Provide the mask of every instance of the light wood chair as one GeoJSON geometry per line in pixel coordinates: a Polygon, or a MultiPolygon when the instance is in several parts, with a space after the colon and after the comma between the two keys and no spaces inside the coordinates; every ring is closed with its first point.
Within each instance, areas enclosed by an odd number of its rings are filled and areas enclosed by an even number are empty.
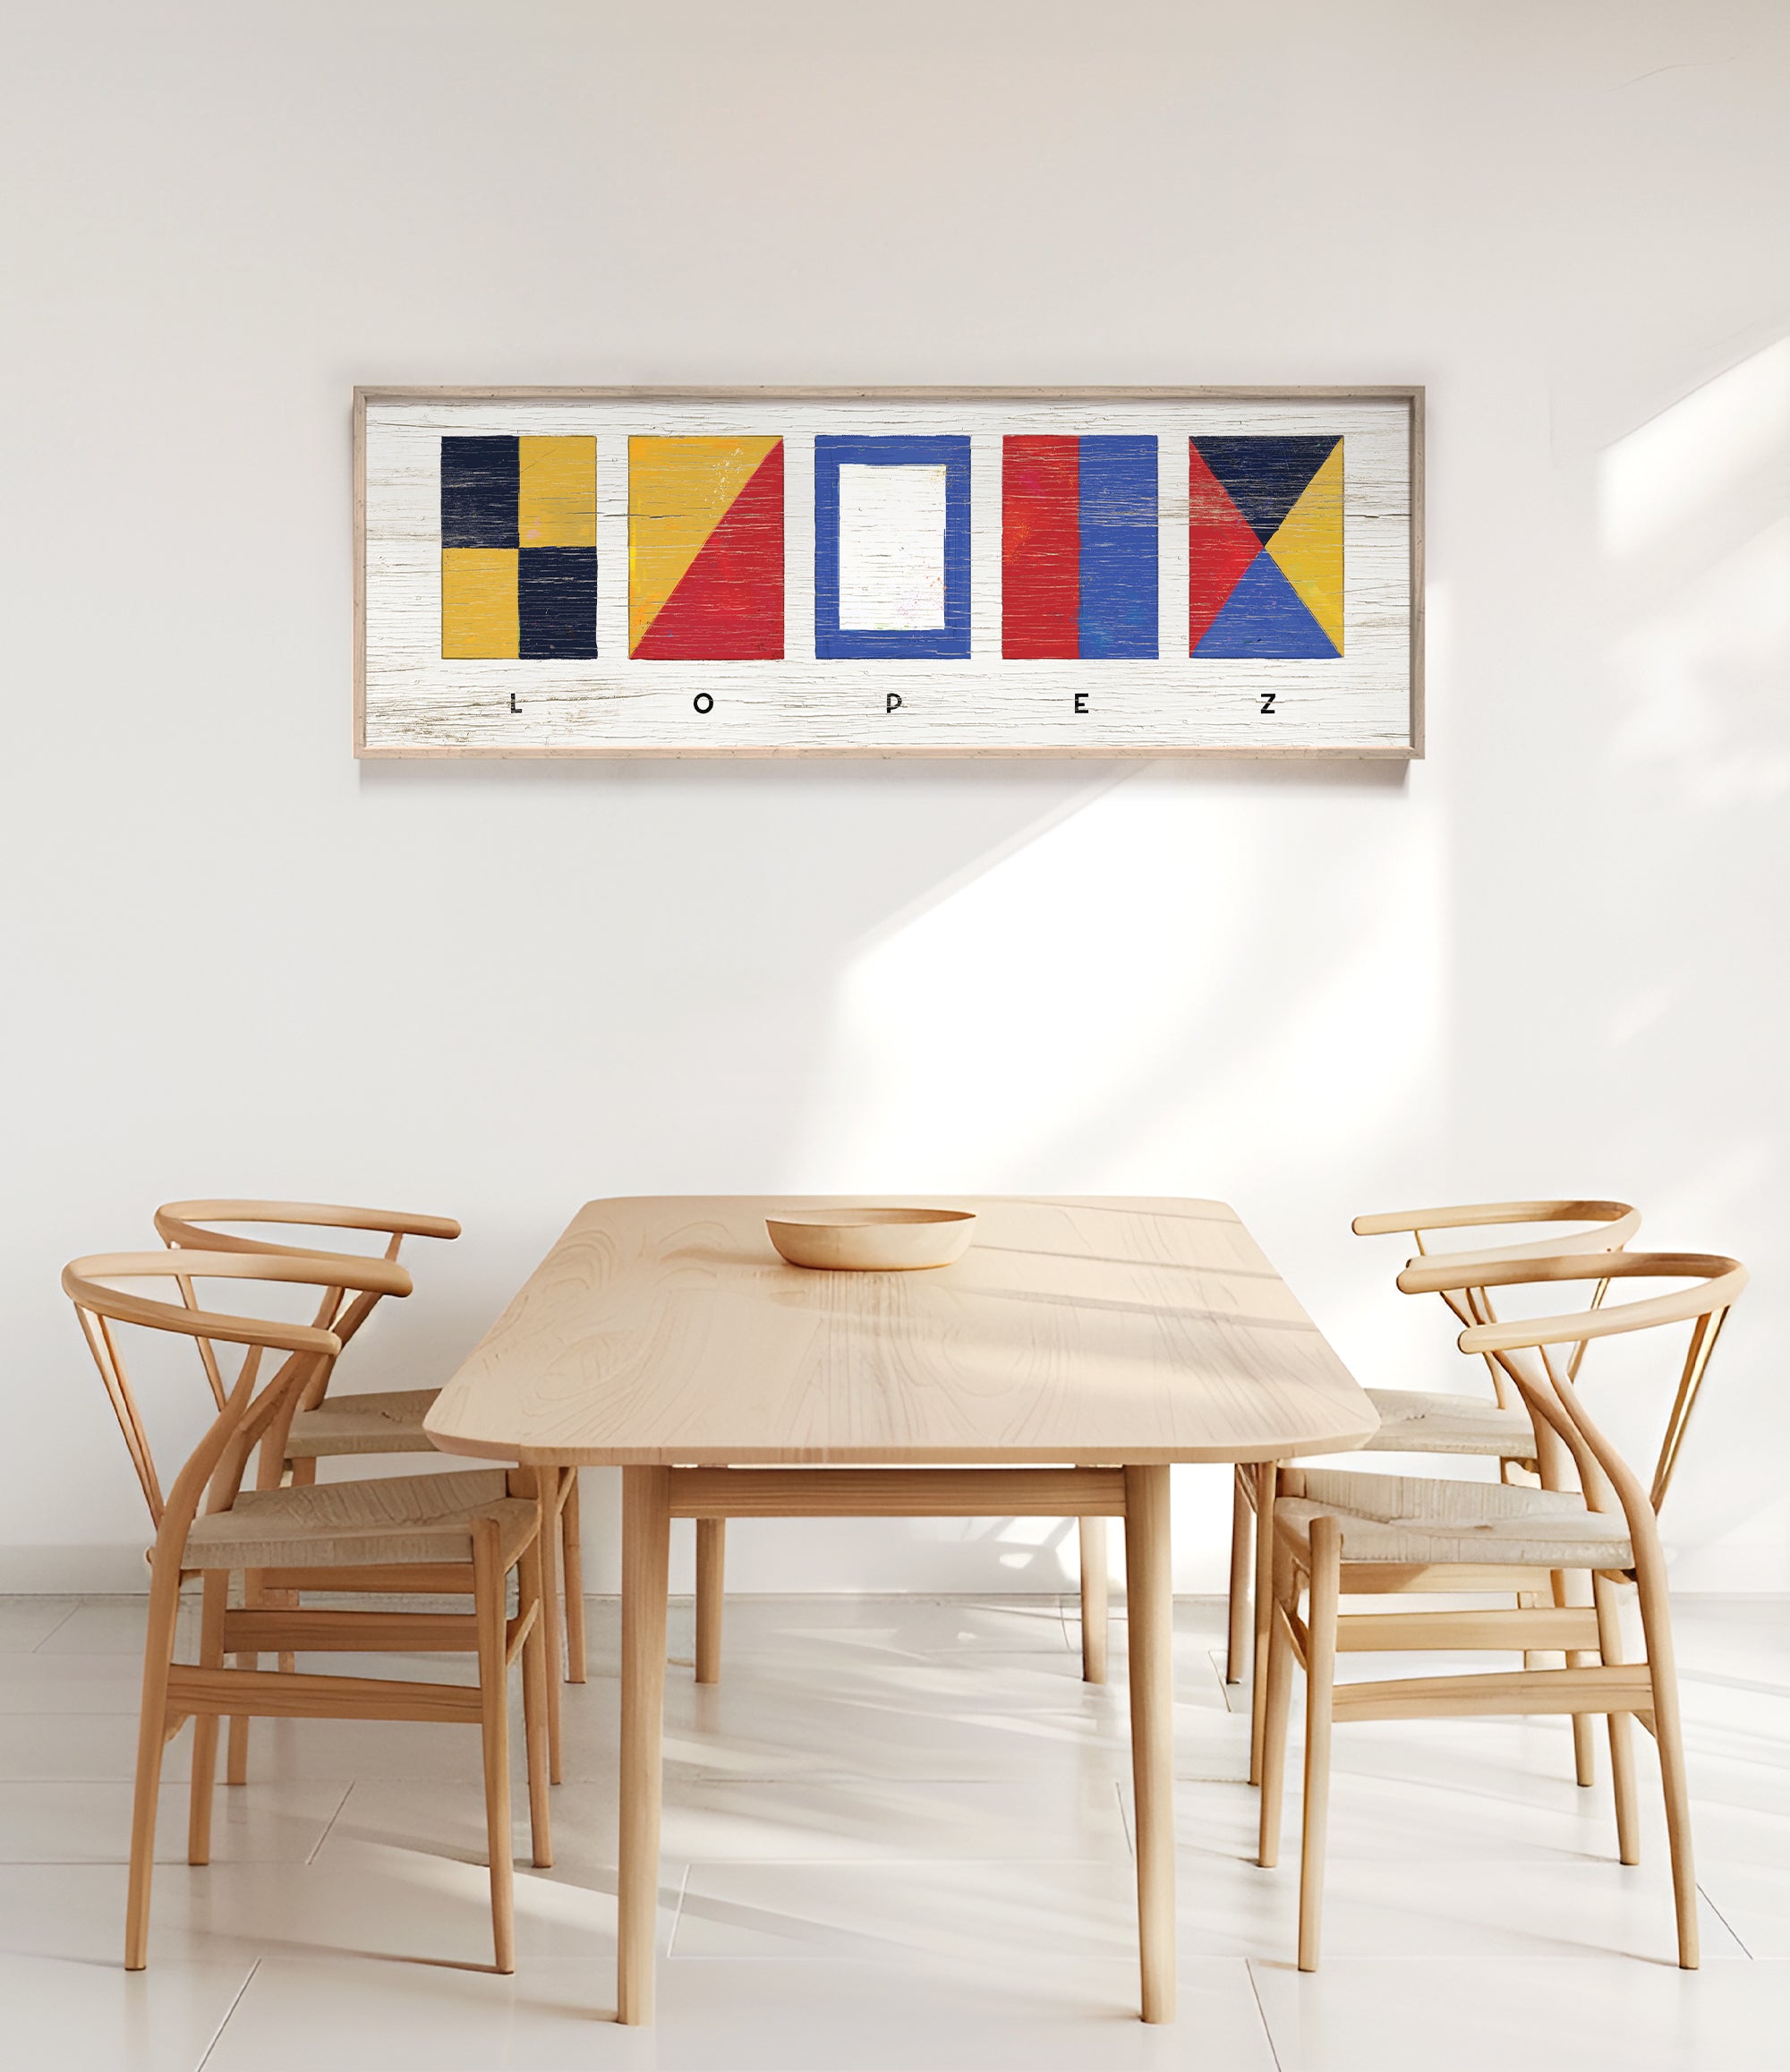
{"type": "MultiPolygon", "coordinates": [[[[319,1459],[435,1451],[422,1423],[440,1391],[431,1388],[347,1394],[331,1388],[328,1376],[296,1402],[286,1426],[272,1428],[261,1450],[257,1479],[261,1488],[314,1483],[319,1459]]],[[[395,1261],[407,1235],[449,1241],[461,1235],[461,1225],[452,1218],[335,1205],[243,1199],[168,1202],[155,1213],[157,1233],[172,1248],[263,1252],[328,1252],[328,1248],[284,1237],[246,1236],[219,1225],[241,1225],[306,1233],[363,1232],[388,1238],[383,1257],[395,1261]]],[[[569,1467],[558,1472],[554,1501],[558,1530],[543,1546],[543,1621],[550,1658],[562,1666],[567,1682],[586,1682],[587,1658],[578,1471],[569,1467]]],[[[367,1320],[379,1299],[375,1293],[344,1303],[340,1317],[324,1320],[345,1345],[367,1320]]],[[[553,1780],[558,1782],[562,1771],[560,1703],[557,1684],[550,1694],[550,1748],[553,1780]]],[[[231,1779],[239,1782],[246,1755],[245,1734],[233,1724],[229,1759],[231,1779]]],[[[207,1365],[213,1393],[222,1400],[216,1366],[207,1365]]]]}
{"type": "MultiPolygon", "coordinates": [[[[1361,1451],[1496,1458],[1503,1480],[1535,1471],[1538,1442],[1529,1412],[1513,1387],[1488,1358],[1493,1395],[1368,1388],[1382,1422],[1361,1451]]],[[[1491,1249],[1448,1253],[1453,1261],[1532,1258],[1620,1249],[1640,1227],[1640,1212],[1618,1201],[1557,1199],[1455,1206],[1355,1217],[1351,1228],[1357,1235],[1409,1233],[1419,1257],[1430,1255],[1425,1238],[1438,1232],[1549,1226],[1547,1237],[1491,1249]]],[[[1240,1464],[1234,1472],[1225,1680],[1239,1683],[1246,1651],[1257,1667],[1266,1663],[1272,1599],[1273,1531],[1261,1529],[1257,1520],[1272,1503],[1276,1462],[1240,1464]]],[[[1250,1781],[1260,1781],[1266,1696],[1265,1676],[1255,1672],[1251,1690],[1250,1781]]],[[[1589,1724],[1574,1718],[1575,1772],[1581,1786],[1596,1781],[1589,1724]]],[[[1476,1320],[1463,1302],[1445,1296],[1463,1325],[1476,1320]]]]}
{"type": "Polygon", "coordinates": [[[1401,1290],[1458,1298],[1476,1318],[1458,1339],[1462,1351],[1495,1359],[1547,1440],[1570,1456],[1581,1489],[1437,1480],[1297,1467],[1280,1470],[1274,1511],[1274,1577],[1260,1816],[1259,1863],[1272,1867],[1278,1851],[1292,1663],[1306,1669],[1308,1693],[1298,1966],[1312,1971],[1318,1960],[1332,1727],[1334,1721],[1506,1714],[1607,1715],[1620,1861],[1638,1862],[1638,1828],[1629,1717],[1638,1718],[1658,1742],[1672,1863],[1680,1966],[1698,1965],[1695,1882],[1666,1573],[1656,1516],[1725,1316],[1748,1278],[1737,1262],[1716,1255],[1622,1253],[1471,1264],[1472,1284],[1448,1261],[1414,1263],[1398,1276],[1401,1290]],[[1690,1338],[1652,1486],[1643,1485],[1583,1408],[1575,1377],[1590,1340],[1690,1323],[1690,1338]],[[1566,1650],[1567,1667],[1335,1684],[1339,1651],[1566,1650]],[[1592,1606],[1342,1614],[1339,1597],[1418,1591],[1544,1591],[1563,1569],[1590,1573],[1592,1606]],[[1569,1283],[1691,1282],[1665,1293],[1522,1321],[1494,1318],[1487,1291],[1569,1283]],[[1617,1590],[1636,1585],[1645,1658],[1625,1661],[1617,1590]]]}
{"type": "Polygon", "coordinates": [[[495,1962],[499,1972],[515,1969],[507,1730],[507,1673],[521,1656],[533,1862],[551,1863],[545,1735],[548,1673],[541,1615],[542,1528],[550,1487],[530,1471],[495,1470],[253,1491],[242,1487],[251,1454],[299,1396],[325,1387],[342,1341],[330,1328],[205,1308],[197,1284],[222,1281],[317,1288],[329,1314],[346,1294],[407,1295],[409,1276],[394,1261],[188,1249],[86,1256],[69,1264],[62,1276],[117,1417],[155,1524],[130,1859],[125,1968],[145,1967],[158,1787],[165,1747],[189,1718],[194,1720],[188,1861],[208,1863],[219,1716],[422,1720],[476,1725],[482,1738],[495,1962]],[[243,1349],[210,1427],[165,1495],[120,1346],[125,1326],[194,1340],[209,1372],[219,1373],[218,1347],[243,1349]],[[269,1651],[455,1650],[476,1652],[476,1686],[226,1667],[226,1657],[269,1651]],[[260,1573],[274,1590],[438,1591],[472,1596],[472,1613],[451,1615],[228,1605],[231,1573],[260,1573]],[[174,1660],[181,1588],[196,1576],[203,1592],[198,1663],[174,1660]],[[507,1578],[517,1572],[517,1615],[506,1619],[507,1578]],[[259,1377],[267,1353],[286,1355],[267,1382],[259,1377]],[[162,1283],[175,1301],[143,1291],[162,1283]]]}

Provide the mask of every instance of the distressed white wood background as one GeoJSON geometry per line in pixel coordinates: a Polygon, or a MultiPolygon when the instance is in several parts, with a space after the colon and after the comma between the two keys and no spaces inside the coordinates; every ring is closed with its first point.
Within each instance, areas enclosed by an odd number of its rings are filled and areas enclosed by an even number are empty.
{"type": "Polygon", "coordinates": [[[1174,399],[822,399],[798,394],[740,399],[574,395],[522,399],[379,390],[367,394],[362,441],[363,620],[356,752],[366,756],[651,754],[1267,755],[1407,755],[1422,751],[1413,737],[1411,410],[1407,396],[1174,399]],[[814,439],[815,434],[968,433],[972,438],[972,655],[967,661],[815,661],[814,635],[814,439]],[[440,654],[439,441],[443,433],[595,434],[598,441],[598,658],[594,661],[445,661],[440,654]],[[1152,433],[1159,439],[1159,660],[1006,661],[1001,656],[1002,438],[1008,433],[1152,433]],[[631,661],[627,654],[627,438],[650,434],[781,434],[785,443],[785,660],[779,661],[631,661]],[[1188,439],[1191,435],[1340,433],[1344,437],[1345,654],[1325,660],[1203,661],[1188,656],[1188,439]]]}

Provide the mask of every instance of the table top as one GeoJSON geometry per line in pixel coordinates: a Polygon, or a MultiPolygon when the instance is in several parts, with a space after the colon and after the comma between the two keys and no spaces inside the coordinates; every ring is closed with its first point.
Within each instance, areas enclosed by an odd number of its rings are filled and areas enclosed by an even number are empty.
{"type": "Polygon", "coordinates": [[[1101,1464],[1264,1460],[1355,1447],[1377,1428],[1373,1407],[1231,1208],[1200,1200],[1078,1198],[879,1197],[882,1204],[973,1208],[979,1217],[971,1249],[951,1266],[906,1273],[814,1272],[784,1265],[764,1231],[767,1214],[865,1200],[864,1197],[618,1198],[587,1203],[441,1394],[425,1426],[441,1450],[537,1464],[921,1463],[1101,1464]]]}

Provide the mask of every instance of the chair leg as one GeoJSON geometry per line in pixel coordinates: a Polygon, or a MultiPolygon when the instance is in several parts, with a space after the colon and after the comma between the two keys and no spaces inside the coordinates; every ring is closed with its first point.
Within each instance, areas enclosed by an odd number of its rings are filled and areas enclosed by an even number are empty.
{"type": "Polygon", "coordinates": [[[1257,1863],[1264,1868],[1274,1868],[1277,1863],[1282,1826],[1287,1731],[1292,1675],[1292,1643],[1278,1608],[1297,1609],[1298,1575],[1287,1550],[1276,1549],[1270,1597],[1271,1621],[1266,1648],[1257,1643],[1253,1676],[1263,1690],[1263,1723],[1259,1770],[1260,1792],[1257,1863]]]}
{"type": "Polygon", "coordinates": [[[587,1634],[583,1577],[580,1505],[580,1471],[575,1466],[565,1471],[566,1487],[560,1514],[561,1563],[567,1644],[566,1681],[578,1684],[587,1682],[587,1634]]]}
{"type": "Polygon", "coordinates": [[[166,1733],[167,1697],[179,1604],[178,1570],[168,1576],[152,1574],[134,1787],[127,1901],[124,1962],[127,1972],[145,1969],[159,1784],[166,1733]]]}
{"type": "Polygon", "coordinates": [[[1319,1516],[1311,1524],[1312,1561],[1308,1621],[1307,1700],[1298,1966],[1302,1973],[1317,1970],[1319,1957],[1331,1759],[1332,1722],[1340,1582],[1341,1524],[1334,1517],[1319,1516]]]}
{"type": "MultiPolygon", "coordinates": [[[[545,1635],[540,1614],[541,1563],[538,1538],[524,1553],[518,1565],[518,1614],[524,1616],[532,1607],[536,1616],[523,1644],[522,1658],[524,1735],[533,1863],[536,1868],[550,1867],[553,1860],[550,1835],[549,1761],[546,1733],[549,1672],[545,1635]]],[[[551,1533],[554,1522],[550,1510],[542,1509],[541,1534],[551,1533]]]]}
{"type": "Polygon", "coordinates": [[[695,1679],[697,1684],[711,1684],[720,1681],[725,1590],[725,1519],[697,1519],[696,1524],[695,1679]]]}
{"type": "Polygon", "coordinates": [[[1589,1788],[1596,1784],[1596,1766],[1593,1715],[1575,1714],[1571,1717],[1574,1759],[1575,1781],[1582,1788],[1589,1788]]]}
{"type": "MultiPolygon", "coordinates": [[[[200,1867],[209,1863],[218,1721],[216,1714],[195,1715],[191,1764],[188,1858],[189,1864],[200,1867]]],[[[206,1668],[221,1668],[224,1658],[222,1642],[230,1579],[226,1571],[207,1571],[202,1579],[202,1605],[200,1664],[206,1668]]]]}
{"type": "MultiPolygon", "coordinates": [[[[226,1784],[232,1787],[247,1784],[251,1721],[249,1715],[233,1715],[228,1720],[226,1771],[226,1784]]],[[[242,1601],[244,1608],[262,1607],[268,1597],[257,1572],[245,1572],[243,1577],[242,1601]]],[[[232,1666],[238,1669],[259,1670],[261,1658],[258,1653],[235,1653],[231,1656],[232,1666]]],[[[295,1658],[282,1654],[278,1661],[282,1671],[295,1665],[295,1658]]]]}
{"type": "MultiPolygon", "coordinates": [[[[1575,1714],[1572,1716],[1575,1778],[1580,1787],[1588,1788],[1596,1784],[1594,1715],[1575,1714]]],[[[1553,1602],[1557,1607],[1570,1607],[1573,1599],[1568,1573],[1556,1571],[1551,1575],[1553,1602]]],[[[1581,1654],[1564,1657],[1569,1667],[1585,1666],[1589,1658],[1581,1654]]]]}
{"type": "MultiPolygon", "coordinates": [[[[1607,1721],[1619,1859],[1626,1866],[1640,1863],[1638,1802],[1630,1715],[1625,1713],[1611,1712],[1607,1721]]],[[[1594,1575],[1592,1583],[1601,1661],[1615,1665],[1624,1659],[1615,1585],[1601,1575],[1594,1575]]],[[[1584,1666],[1581,1653],[1567,1657],[1570,1667],[1584,1666]]]]}
{"type": "MultiPolygon", "coordinates": [[[[1256,1463],[1251,1471],[1256,1478],[1254,1608],[1254,1661],[1259,1666],[1266,1661],[1273,1614],[1274,1548],[1274,1505],[1278,1470],[1274,1462],[1256,1463]]],[[[1250,1783],[1260,1782],[1266,1708],[1265,1678],[1252,1672],[1250,1783]]]]}
{"type": "MultiPolygon", "coordinates": [[[[226,1783],[234,1787],[247,1783],[250,1720],[247,1716],[232,1716],[229,1721],[226,1770],[226,1783]]],[[[231,1658],[234,1667],[252,1669],[259,1667],[260,1657],[237,1654],[231,1658]]]]}
{"type": "MultiPolygon", "coordinates": [[[[304,1488],[316,1486],[319,1460],[314,1456],[305,1456],[290,1462],[286,1474],[287,1487],[304,1488]]],[[[302,1600],[299,1592],[269,1593],[263,1591],[257,1594],[256,1603],[276,1603],[295,1607],[302,1600]]],[[[282,1674],[296,1673],[297,1659],[295,1651],[285,1650],[277,1655],[277,1667],[282,1674]]],[[[241,1736],[244,1778],[232,1778],[233,1782],[245,1781],[248,1722],[244,1718],[241,1736]]],[[[274,1486],[279,1486],[277,1476],[274,1486]]]]}
{"type": "MultiPolygon", "coordinates": [[[[260,1601],[266,1604],[277,1605],[284,1608],[297,1609],[302,1604],[302,1593],[295,1590],[270,1591],[263,1590],[260,1594],[260,1601]]],[[[298,1657],[295,1650],[281,1650],[277,1655],[277,1670],[284,1674],[294,1674],[297,1670],[298,1657]]]]}
{"type": "Polygon", "coordinates": [[[1232,1471],[1232,1513],[1227,1605],[1228,1613],[1225,1680],[1227,1684],[1240,1684],[1250,1627],[1249,1581],[1251,1568],[1253,1510],[1249,1499],[1254,1469],[1240,1465],[1232,1471]]]}
{"type": "Polygon", "coordinates": [[[477,1650],[482,1710],[482,1735],[495,1967],[502,1974],[515,1971],[514,1893],[507,1736],[507,1682],[505,1605],[506,1573],[501,1561],[499,1528],[490,1519],[474,1522],[473,1541],[477,1650]]]}
{"type": "Polygon", "coordinates": [[[1698,1906],[1688,1783],[1669,1611],[1664,1589],[1647,1567],[1638,1573],[1641,1616],[1653,1699],[1653,1716],[1661,1773],[1674,1888],[1680,1968],[1694,1971],[1700,1965],[1698,1906]]]}
{"type": "Polygon", "coordinates": [[[1105,1517],[1087,1517],[1078,1520],[1083,1680],[1097,1685],[1106,1683],[1109,1633],[1109,1535],[1105,1517]]]}

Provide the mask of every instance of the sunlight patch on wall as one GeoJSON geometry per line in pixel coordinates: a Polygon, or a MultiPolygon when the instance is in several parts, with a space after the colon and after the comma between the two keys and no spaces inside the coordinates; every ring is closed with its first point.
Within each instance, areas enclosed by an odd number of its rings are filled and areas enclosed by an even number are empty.
{"type": "Polygon", "coordinates": [[[1744,799],[1768,799],[1790,788],[1790,762],[1781,707],[1790,650],[1790,517],[1782,517],[1677,588],[1666,591],[1616,638],[1611,653],[1622,705],[1614,740],[1619,754],[1634,760],[1694,759],[1684,766],[1691,803],[1712,806],[1744,799]]]}
{"type": "Polygon", "coordinates": [[[1153,772],[1108,793],[866,949],[840,974],[831,1045],[817,1080],[805,1169],[824,1164],[840,1185],[1160,1189],[1178,1171],[1181,1191],[1205,1192],[1300,1168],[1372,1140],[1410,1102],[1427,1070],[1436,1018],[1434,873],[1414,859],[1409,801],[1334,787],[1237,788],[1153,772]]]}
{"type": "Polygon", "coordinates": [[[1790,339],[1778,341],[1696,390],[1612,446],[1601,458],[1598,486],[1599,532],[1604,549],[1613,557],[1632,556],[1667,541],[1687,519],[1727,499],[1790,441],[1790,339]]]}
{"type": "Polygon", "coordinates": [[[1786,733],[1783,686],[1790,653],[1790,339],[1781,340],[1696,391],[1606,450],[1598,468],[1598,527],[1607,555],[1615,749],[1627,760],[1674,763],[1675,789],[1684,805],[1708,807],[1775,797],[1790,787],[1790,733],[1786,733]]]}
{"type": "MultiPolygon", "coordinates": [[[[1781,1249],[1784,1100],[1776,1032],[1782,1009],[1777,904],[1786,871],[1785,804],[1790,776],[1790,339],[1779,339],[1628,434],[1600,456],[1597,485],[1605,601],[1602,789],[1587,804],[1616,839],[1604,845],[1622,892],[1600,948],[1604,969],[1621,981],[1608,989],[1606,1062],[1609,1090],[1632,1104],[1632,1140],[1615,1148],[1649,1217],[1642,1239],[1746,1252],[1757,1275],[1731,1321],[1661,1525],[1680,1587],[1768,1588],[1752,1557],[1778,1491],[1767,1435],[1782,1424],[1783,1409],[1759,1350],[1782,1336],[1783,1292],[1760,1266],[1781,1249]]],[[[1644,1372],[1643,1344],[1619,1352],[1613,1344],[1590,1368],[1593,1399],[1630,1459],[1650,1459],[1669,1400],[1669,1376],[1644,1372]],[[1636,1359],[1632,1385],[1618,1373],[1625,1352],[1636,1359]]]]}

